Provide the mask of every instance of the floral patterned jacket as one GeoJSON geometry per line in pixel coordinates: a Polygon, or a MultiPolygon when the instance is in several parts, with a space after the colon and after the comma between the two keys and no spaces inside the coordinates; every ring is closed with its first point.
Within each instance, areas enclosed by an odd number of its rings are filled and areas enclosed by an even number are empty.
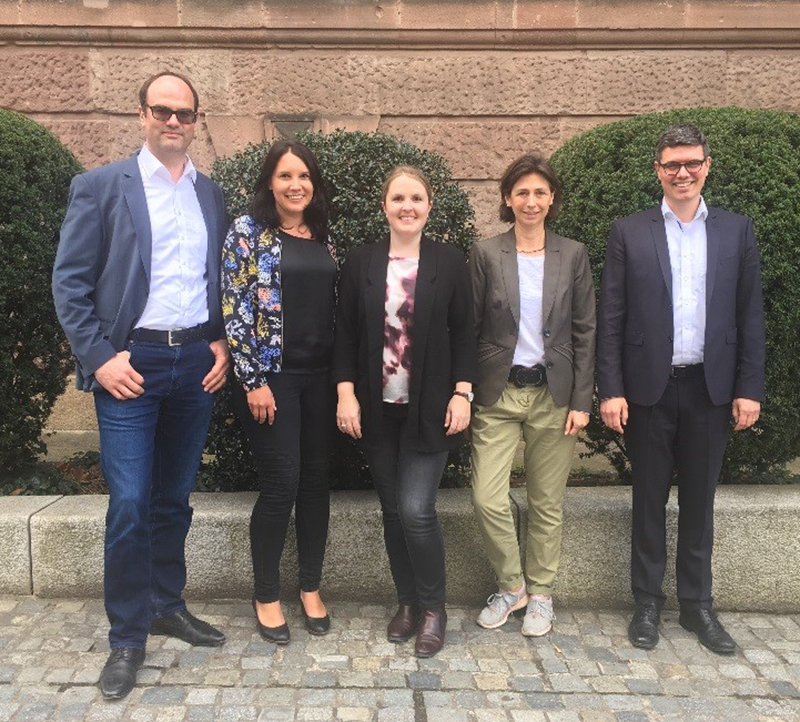
{"type": "MultiPolygon", "coordinates": [[[[249,214],[234,219],[223,245],[221,271],[222,309],[225,327],[236,376],[247,392],[267,384],[267,373],[280,372],[282,362],[283,312],[281,286],[281,260],[282,244],[276,229],[259,225],[249,214]]],[[[326,246],[335,262],[336,258],[332,245],[326,239],[326,246]]]]}

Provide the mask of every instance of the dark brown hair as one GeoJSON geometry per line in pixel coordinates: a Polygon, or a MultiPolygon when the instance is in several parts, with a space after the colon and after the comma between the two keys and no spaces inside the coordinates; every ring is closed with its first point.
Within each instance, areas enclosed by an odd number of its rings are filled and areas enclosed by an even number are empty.
{"type": "Polygon", "coordinates": [[[553,169],[542,153],[535,152],[524,155],[514,161],[506,168],[500,181],[500,187],[501,199],[499,209],[500,220],[511,224],[516,220],[512,209],[507,205],[507,201],[515,184],[524,176],[534,173],[541,175],[548,183],[554,195],[553,202],[547,214],[547,220],[554,220],[558,215],[563,199],[561,185],[553,169]]]}
{"type": "Polygon", "coordinates": [[[269,186],[278,163],[285,154],[290,152],[302,160],[308,169],[313,189],[312,199],[303,211],[303,221],[308,226],[313,238],[320,241],[325,241],[328,234],[328,198],[323,179],[316,158],[308,147],[296,141],[278,140],[272,144],[265,158],[258,178],[255,185],[253,199],[251,205],[251,215],[258,223],[274,228],[280,228],[281,220],[275,204],[274,194],[269,186]]]}
{"type": "Polygon", "coordinates": [[[171,71],[162,71],[151,76],[144,82],[139,91],[139,105],[143,110],[147,104],[147,95],[149,88],[154,81],[161,77],[168,76],[177,78],[184,82],[189,88],[193,96],[194,102],[194,111],[197,112],[199,105],[199,96],[191,81],[185,76],[179,73],[171,71]]]}

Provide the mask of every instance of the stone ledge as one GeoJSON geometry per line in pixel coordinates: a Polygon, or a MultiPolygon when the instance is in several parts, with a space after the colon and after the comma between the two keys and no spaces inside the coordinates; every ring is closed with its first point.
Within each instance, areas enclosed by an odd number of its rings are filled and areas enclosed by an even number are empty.
{"type": "MultiPolygon", "coordinates": [[[[722,487],[717,494],[715,561],[715,591],[718,608],[746,611],[800,612],[800,580],[786,561],[800,559],[800,487],[722,487]]],[[[17,532],[14,545],[0,540],[8,551],[6,568],[20,570],[30,563],[31,575],[24,589],[0,574],[0,593],[32,593],[44,597],[100,597],[102,592],[102,540],[107,497],[0,498],[0,535],[11,518],[30,520],[30,556],[25,556],[26,539],[17,532]]],[[[628,572],[630,521],[630,488],[610,488],[569,488],[566,495],[563,555],[555,593],[561,605],[610,608],[629,605],[628,572]]],[[[187,544],[188,596],[198,598],[248,597],[252,592],[248,529],[255,493],[193,494],[194,520],[187,544]]],[[[394,595],[383,544],[378,501],[372,492],[334,492],[324,583],[325,592],[329,599],[390,602],[394,595]]],[[[480,605],[495,586],[474,518],[468,490],[442,490],[437,503],[447,546],[448,600],[455,604],[480,605]]],[[[292,524],[282,567],[285,601],[297,598],[296,546],[292,524]]],[[[523,535],[528,525],[524,490],[511,491],[523,535]]],[[[677,505],[674,494],[668,509],[668,547],[674,551],[677,505]]],[[[673,561],[669,561],[665,590],[674,604],[673,561]]]]}

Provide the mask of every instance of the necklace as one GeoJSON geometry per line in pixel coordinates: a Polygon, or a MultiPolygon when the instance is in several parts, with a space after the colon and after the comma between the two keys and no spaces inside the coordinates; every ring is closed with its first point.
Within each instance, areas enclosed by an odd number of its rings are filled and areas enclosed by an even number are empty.
{"type": "Polygon", "coordinates": [[[299,225],[295,226],[288,226],[281,224],[280,228],[288,233],[296,228],[298,236],[304,234],[308,232],[308,226],[302,221],[299,225]]]}
{"type": "Polygon", "coordinates": [[[530,254],[539,252],[545,249],[544,243],[542,246],[537,248],[531,249],[524,249],[517,246],[516,248],[517,252],[525,254],[530,254]]]}

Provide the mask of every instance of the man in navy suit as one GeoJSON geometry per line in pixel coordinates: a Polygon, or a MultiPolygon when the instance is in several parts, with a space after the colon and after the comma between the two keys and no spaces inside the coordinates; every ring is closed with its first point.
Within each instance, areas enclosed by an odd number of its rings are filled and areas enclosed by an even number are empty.
{"type": "Polygon", "coordinates": [[[687,123],[670,126],[657,143],[655,169],[664,193],[661,206],[615,221],[611,228],[601,286],[598,321],[597,368],[602,421],[624,436],[633,476],[631,584],[637,608],[629,626],[629,638],[634,646],[649,649],[657,645],[660,611],[665,598],[662,587],[666,557],[665,510],[674,469],[677,473],[679,512],[676,570],[681,626],[695,633],[703,645],[720,654],[733,654],[736,645],[713,612],[711,567],[714,495],[724,455],[731,415],[738,432],[756,423],[764,396],[765,335],[759,257],[751,219],[706,205],[701,193],[712,162],[707,139],[699,129],[687,123]]]}
{"type": "Polygon", "coordinates": [[[111,652],[100,677],[100,689],[107,699],[121,698],[130,693],[144,659],[147,634],[170,634],[194,645],[216,646],[225,642],[222,633],[189,613],[182,598],[186,577],[184,545],[192,514],[188,499],[195,482],[214,401],[214,394],[225,382],[229,359],[221,318],[219,284],[220,251],[227,224],[221,188],[196,170],[185,152],[194,136],[199,96],[187,77],[164,71],[148,79],[141,88],[139,113],[145,144],[134,156],[75,177],[72,184],[53,274],[53,292],[58,316],[76,357],[78,387],[94,393],[100,436],[102,469],[110,491],[106,521],[104,586],[111,652]]]}

